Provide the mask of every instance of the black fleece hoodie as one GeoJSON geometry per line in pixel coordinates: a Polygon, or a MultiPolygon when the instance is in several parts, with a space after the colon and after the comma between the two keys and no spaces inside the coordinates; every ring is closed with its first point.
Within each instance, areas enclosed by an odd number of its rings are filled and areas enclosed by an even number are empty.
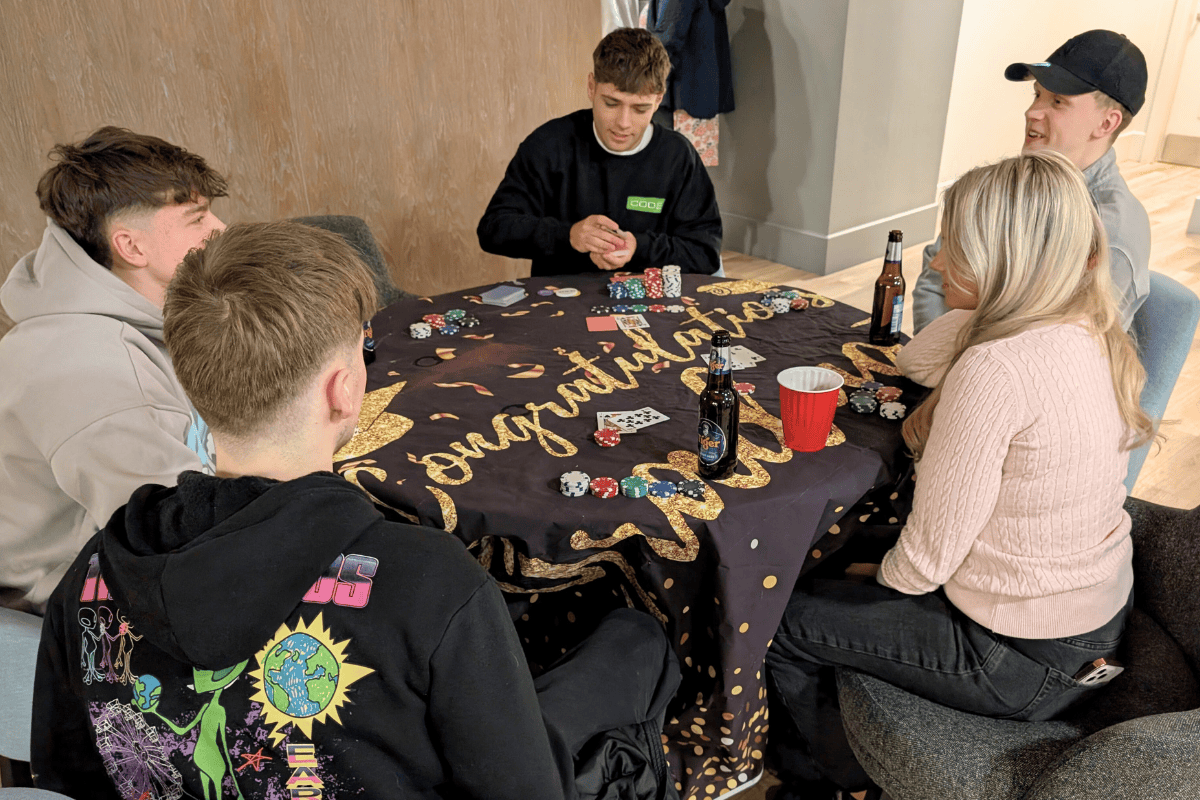
{"type": "Polygon", "coordinates": [[[257,478],[222,479],[184,472],[177,487],[144,486],[79,555],[48,603],[36,682],[32,750],[37,786],[80,798],[387,797],[558,798],[574,795],[570,747],[544,725],[534,687],[501,594],[457,539],[437,530],[387,521],[360,491],[333,473],[316,473],[284,483],[257,478]]]}

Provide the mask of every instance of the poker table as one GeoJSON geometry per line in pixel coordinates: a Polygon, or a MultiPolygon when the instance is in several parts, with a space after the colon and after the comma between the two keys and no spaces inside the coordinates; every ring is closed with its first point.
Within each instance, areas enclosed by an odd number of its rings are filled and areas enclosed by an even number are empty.
{"type": "Polygon", "coordinates": [[[901,403],[919,399],[921,389],[901,377],[894,363],[900,347],[867,343],[867,313],[804,290],[809,309],[775,314],[759,298],[775,284],[684,275],[683,299],[610,300],[604,274],[526,279],[520,283],[529,296],[505,308],[480,302],[487,287],[396,302],[372,320],[376,349],[357,433],[336,456],[337,471],[401,517],[457,535],[504,591],[533,670],[542,670],[584,637],[610,609],[631,605],[662,621],[677,653],[684,680],[665,727],[668,757],[686,798],[717,796],[748,785],[760,774],[768,718],[761,663],[803,564],[823,557],[812,545],[817,536],[836,537],[850,510],[872,490],[888,486],[905,467],[900,422],[851,411],[843,394],[826,447],[815,453],[796,453],[784,446],[776,374],[789,366],[822,365],[843,374],[848,391],[870,380],[902,389],[901,403]],[[560,492],[560,475],[573,471],[619,479],[632,475],[675,483],[697,478],[697,399],[704,386],[711,333],[719,327],[765,360],[734,373],[735,382],[753,385],[741,397],[737,472],[727,480],[705,482],[702,497],[568,497],[560,492]],[[598,412],[635,410],[649,406],[670,418],[602,448],[594,441],[598,412]],[[647,328],[589,331],[588,317],[617,303],[665,304],[675,310],[644,311],[647,328]],[[409,324],[458,308],[479,322],[454,334],[411,338],[409,324]],[[538,293],[548,289],[579,289],[577,297],[538,293]]]}

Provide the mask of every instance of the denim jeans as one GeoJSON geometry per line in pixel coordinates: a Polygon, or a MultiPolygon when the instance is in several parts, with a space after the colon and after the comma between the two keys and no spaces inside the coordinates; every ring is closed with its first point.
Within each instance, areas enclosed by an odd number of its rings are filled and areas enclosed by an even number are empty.
{"type": "Polygon", "coordinates": [[[975,714],[1015,720],[1046,720],[1058,714],[1091,689],[1074,680],[1073,675],[1092,660],[1115,655],[1133,595],[1112,620],[1093,632],[1059,639],[1021,639],[1000,635],[971,620],[948,601],[942,591],[924,595],[907,595],[870,581],[814,580],[810,592],[794,591],[766,658],[771,707],[771,747],[775,762],[788,779],[828,779],[848,789],[861,783],[863,776],[846,741],[836,700],[832,666],[848,666],[940,704],[975,714]]]}

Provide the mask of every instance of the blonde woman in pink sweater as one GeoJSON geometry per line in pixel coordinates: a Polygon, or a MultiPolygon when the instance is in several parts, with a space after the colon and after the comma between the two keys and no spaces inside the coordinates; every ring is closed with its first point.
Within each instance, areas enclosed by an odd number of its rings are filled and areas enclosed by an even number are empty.
{"type": "Polygon", "coordinates": [[[947,706],[983,715],[1020,720],[1045,720],[1057,714],[1090,690],[1073,677],[1096,658],[1114,656],[1132,598],[1130,520],[1123,508],[1127,453],[1153,436],[1153,425],[1137,404],[1145,375],[1111,293],[1105,233],[1080,172],[1061,155],[1042,151],[973,170],[956,181],[943,198],[942,249],[934,261],[952,308],[907,345],[899,363],[909,376],[935,389],[904,423],[904,438],[918,460],[913,509],[895,546],[885,555],[875,583],[820,581],[793,596],[767,656],[775,762],[806,798],[866,781],[845,741],[828,673],[832,665],[850,666],[947,706]]]}

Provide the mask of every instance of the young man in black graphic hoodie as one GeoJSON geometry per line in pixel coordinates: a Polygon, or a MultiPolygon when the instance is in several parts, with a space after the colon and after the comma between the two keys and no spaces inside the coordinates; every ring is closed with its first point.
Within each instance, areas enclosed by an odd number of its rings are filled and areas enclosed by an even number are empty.
{"type": "Polygon", "coordinates": [[[476,229],[483,250],[508,257],[532,259],[531,275],[539,276],[679,265],[683,272],[713,274],[720,266],[722,226],[713,185],[693,145],[682,135],[651,122],[665,91],[671,61],[662,44],[645,29],[619,28],[603,38],[593,53],[594,71],[588,76],[587,89],[591,107],[547,122],[531,133],[520,145],[476,229]]]}
{"type": "Polygon", "coordinates": [[[180,381],[211,427],[218,457],[215,477],[186,471],[175,488],[144,485],[84,549],[49,600],[35,687],[32,764],[37,785],[78,798],[449,798],[577,798],[573,756],[594,761],[614,732],[622,754],[649,740],[643,765],[625,774],[644,793],[656,792],[664,776],[659,735],[665,706],[680,678],[661,626],[643,613],[616,611],[558,666],[533,681],[499,590],[455,538],[434,529],[387,521],[358,489],[329,471],[334,452],[352,437],[363,397],[362,323],[374,312],[375,294],[369,273],[348,245],[331,233],[291,223],[236,226],[185,260],[167,294],[164,333],[180,381]]]}

